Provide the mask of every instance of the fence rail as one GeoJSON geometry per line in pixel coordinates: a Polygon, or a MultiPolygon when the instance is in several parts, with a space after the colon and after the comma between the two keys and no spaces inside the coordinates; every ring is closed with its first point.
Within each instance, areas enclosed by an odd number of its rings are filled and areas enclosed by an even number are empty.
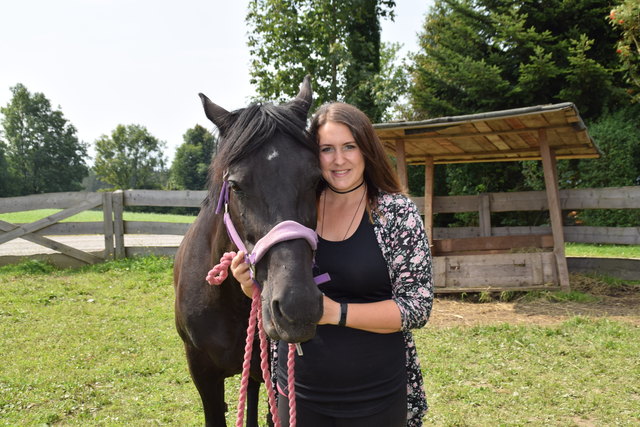
{"type": "MultiPolygon", "coordinates": [[[[62,209],[60,212],[30,224],[11,224],[0,220],[0,244],[4,244],[16,238],[22,238],[60,252],[65,256],[84,263],[93,263],[106,259],[122,257],[145,250],[166,253],[167,247],[126,247],[124,236],[140,234],[183,236],[190,224],[134,221],[125,221],[122,214],[127,207],[140,206],[169,207],[199,207],[207,195],[206,191],[127,190],[101,193],[75,192],[51,193],[18,197],[0,198],[0,214],[47,208],[62,209]],[[84,252],[49,239],[44,236],[83,235],[104,235],[104,250],[100,252],[84,252]],[[84,210],[102,208],[103,222],[59,222],[84,210]]],[[[434,240],[445,239],[497,236],[547,235],[551,233],[550,226],[493,227],[490,223],[491,213],[513,211],[543,211],[548,209],[545,191],[490,193],[467,196],[447,196],[435,197],[433,201],[433,213],[478,212],[481,219],[480,227],[434,228],[434,240]]],[[[640,186],[591,189],[560,190],[561,209],[566,210],[597,209],[640,209],[640,186]]],[[[622,244],[640,244],[640,223],[638,227],[609,227],[565,226],[563,230],[566,242],[622,244]]],[[[416,196],[415,201],[420,211],[424,213],[424,199],[416,196]]]]}

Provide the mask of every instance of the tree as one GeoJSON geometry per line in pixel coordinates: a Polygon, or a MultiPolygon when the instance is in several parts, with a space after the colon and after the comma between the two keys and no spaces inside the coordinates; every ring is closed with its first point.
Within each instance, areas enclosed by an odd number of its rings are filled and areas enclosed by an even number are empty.
{"type": "Polygon", "coordinates": [[[632,86],[630,92],[635,102],[640,102],[640,3],[636,0],[624,0],[620,5],[610,11],[609,18],[611,25],[621,31],[621,37],[617,43],[616,47],[616,51],[619,55],[623,70],[626,74],[628,83],[632,86]]]}
{"type": "Polygon", "coordinates": [[[78,140],[75,127],[66,120],[60,110],[52,110],[50,102],[42,93],[31,94],[24,85],[18,84],[11,88],[13,97],[6,107],[0,109],[3,115],[2,124],[4,132],[7,170],[4,175],[9,175],[12,182],[12,192],[17,195],[64,191],[77,191],[81,189],[81,183],[88,170],[85,161],[87,154],[86,145],[78,140]]]}
{"type": "Polygon", "coordinates": [[[363,111],[375,122],[379,120],[383,113],[376,101],[370,81],[380,74],[381,66],[381,49],[379,13],[378,0],[351,0],[350,5],[353,12],[351,18],[346,23],[348,37],[346,41],[347,50],[350,55],[350,61],[346,64],[345,75],[345,82],[344,101],[357,106],[363,111]]]}
{"type": "Polygon", "coordinates": [[[394,0],[257,0],[250,2],[247,18],[249,29],[248,45],[252,58],[250,74],[260,98],[283,101],[298,92],[300,83],[307,73],[313,76],[315,84],[316,105],[329,101],[342,100],[357,105],[375,121],[379,120],[382,114],[377,103],[381,95],[376,92],[372,84],[383,68],[380,56],[380,18],[393,18],[394,0]]]}
{"type": "Polygon", "coordinates": [[[142,189],[161,188],[163,184],[159,178],[162,174],[165,162],[163,154],[165,143],[160,141],[150,134],[145,127],[137,125],[118,125],[109,137],[105,135],[95,141],[96,155],[94,170],[98,178],[118,189],[142,189]]]}
{"type": "Polygon", "coordinates": [[[90,168],[88,175],[84,178],[83,183],[83,190],[89,192],[97,192],[103,190],[111,189],[111,185],[100,180],[97,176],[94,169],[90,168]]]}
{"type": "Polygon", "coordinates": [[[621,99],[624,85],[621,74],[616,72],[617,60],[612,48],[616,41],[616,34],[603,18],[608,13],[609,3],[605,0],[578,0],[570,2],[559,0],[528,0],[521,2],[509,0],[437,0],[426,18],[423,32],[420,36],[421,52],[414,57],[412,100],[413,107],[425,117],[465,114],[556,102],[573,101],[584,117],[597,117],[605,108],[621,99]]]}
{"type": "MultiPolygon", "coordinates": [[[[571,175],[574,180],[574,186],[580,188],[614,187],[640,185],[640,120],[640,105],[636,104],[611,113],[607,113],[589,124],[589,132],[592,137],[602,152],[602,157],[598,159],[577,160],[573,165],[563,164],[561,171],[571,166],[571,175]]],[[[589,210],[580,212],[578,218],[588,225],[637,227],[640,222],[640,210],[618,209],[620,210],[589,210]]]]}
{"type": "Polygon", "coordinates": [[[184,143],[176,149],[176,154],[170,169],[170,187],[177,189],[200,190],[205,189],[207,184],[208,171],[211,160],[216,147],[217,141],[214,135],[205,128],[197,124],[194,128],[187,130],[184,136],[184,143]]]}
{"type": "Polygon", "coordinates": [[[372,121],[377,121],[382,122],[396,119],[405,118],[402,110],[406,104],[406,94],[409,88],[409,76],[406,70],[408,67],[405,63],[396,64],[396,59],[398,55],[401,45],[397,43],[382,43],[380,54],[381,67],[380,72],[372,77],[371,84],[375,104],[377,107],[377,113],[380,117],[371,117],[372,121]]]}
{"type": "Polygon", "coordinates": [[[11,187],[12,180],[10,176],[8,164],[6,158],[6,146],[0,139],[0,197],[5,197],[13,195],[11,187]]]}

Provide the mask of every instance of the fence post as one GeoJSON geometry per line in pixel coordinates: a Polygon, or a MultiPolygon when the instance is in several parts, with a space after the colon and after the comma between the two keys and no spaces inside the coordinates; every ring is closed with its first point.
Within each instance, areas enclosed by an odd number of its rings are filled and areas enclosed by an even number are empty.
{"type": "Polygon", "coordinates": [[[116,190],[113,194],[114,233],[115,247],[115,258],[120,259],[126,257],[124,238],[124,228],[123,211],[124,209],[123,190],[116,190]]]}
{"type": "Polygon", "coordinates": [[[405,148],[405,140],[397,140],[395,149],[396,153],[396,168],[398,176],[401,185],[408,193],[408,180],[406,159],[405,148]]]}
{"type": "Polygon", "coordinates": [[[103,257],[105,260],[114,259],[114,238],[113,221],[112,192],[102,192],[104,235],[105,247],[103,257]]]}
{"type": "Polygon", "coordinates": [[[433,249],[433,226],[434,220],[433,216],[434,188],[434,164],[433,157],[430,156],[425,159],[425,178],[424,201],[424,224],[429,244],[433,249]]]}
{"type": "Polygon", "coordinates": [[[570,291],[570,285],[568,267],[564,247],[565,242],[558,185],[558,176],[555,153],[550,146],[547,138],[546,129],[539,129],[540,153],[541,153],[547,198],[553,238],[554,242],[554,254],[557,265],[558,277],[562,290],[567,292],[570,291]]]}
{"type": "Polygon", "coordinates": [[[491,236],[491,216],[490,195],[487,193],[483,193],[479,195],[479,226],[480,236],[483,237],[491,236]]]}

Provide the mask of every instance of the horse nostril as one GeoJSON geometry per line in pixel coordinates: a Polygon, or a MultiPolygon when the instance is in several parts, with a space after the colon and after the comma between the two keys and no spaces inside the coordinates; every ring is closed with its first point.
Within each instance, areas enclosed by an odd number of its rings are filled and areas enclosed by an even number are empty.
{"type": "Polygon", "coordinates": [[[272,316],[279,322],[285,321],[287,323],[294,323],[302,321],[299,317],[300,313],[295,311],[292,306],[287,306],[287,303],[282,303],[278,300],[274,300],[272,303],[272,316]]]}
{"type": "Polygon", "coordinates": [[[281,319],[283,317],[283,313],[282,313],[279,301],[275,300],[272,303],[272,311],[273,317],[277,319],[281,319]]]}

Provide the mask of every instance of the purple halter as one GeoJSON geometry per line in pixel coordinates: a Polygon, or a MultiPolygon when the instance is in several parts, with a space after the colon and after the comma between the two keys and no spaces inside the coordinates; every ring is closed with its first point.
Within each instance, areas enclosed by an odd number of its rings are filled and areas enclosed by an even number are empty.
{"type": "MultiPolygon", "coordinates": [[[[224,204],[224,212],[223,221],[227,230],[228,235],[237,248],[245,253],[245,261],[251,265],[250,274],[255,283],[254,272],[254,267],[271,247],[280,242],[298,239],[305,239],[309,244],[314,252],[317,248],[317,235],[315,231],[294,221],[288,220],[279,223],[255,244],[253,252],[249,253],[244,243],[240,237],[234,225],[228,212],[229,192],[229,182],[225,179],[222,185],[215,213],[217,214],[221,213],[224,204]]],[[[331,280],[327,272],[313,278],[316,284],[324,283],[331,280]]]]}

